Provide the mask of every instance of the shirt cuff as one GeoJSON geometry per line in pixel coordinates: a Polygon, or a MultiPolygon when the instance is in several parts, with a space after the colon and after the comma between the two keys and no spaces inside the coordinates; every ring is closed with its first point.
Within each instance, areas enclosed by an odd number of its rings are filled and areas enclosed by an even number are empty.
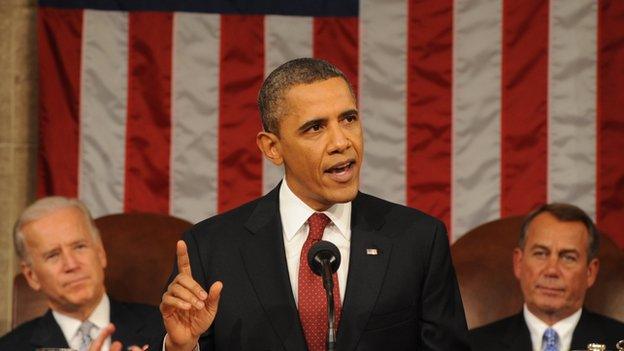
{"type": "MultiPolygon", "coordinates": [[[[166,341],[168,334],[165,334],[165,337],[163,338],[162,351],[166,351],[165,344],[166,346],[166,341]]],[[[196,344],[192,351],[200,351],[200,347],[199,344],[196,344]]]]}

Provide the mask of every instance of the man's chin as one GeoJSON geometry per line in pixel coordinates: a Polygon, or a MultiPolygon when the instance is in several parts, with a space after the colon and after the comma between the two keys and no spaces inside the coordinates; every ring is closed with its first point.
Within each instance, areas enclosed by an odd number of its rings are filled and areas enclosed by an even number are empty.
{"type": "Polygon", "coordinates": [[[60,301],[58,301],[51,306],[53,310],[56,310],[62,313],[70,314],[80,312],[86,304],[88,300],[78,299],[72,296],[73,297],[66,297],[60,301]]]}
{"type": "Polygon", "coordinates": [[[71,305],[78,306],[82,306],[86,304],[91,304],[99,300],[98,293],[94,289],[88,288],[84,288],[79,290],[73,291],[66,296],[66,301],[71,305]]]}
{"type": "Polygon", "coordinates": [[[357,196],[358,190],[358,186],[357,181],[353,183],[343,187],[339,187],[336,189],[332,189],[330,194],[330,198],[333,203],[346,203],[352,201],[357,196]]]}
{"type": "Polygon", "coordinates": [[[536,306],[542,313],[547,314],[555,314],[562,309],[563,305],[561,301],[558,301],[554,299],[543,299],[537,303],[536,302],[536,306]]]}

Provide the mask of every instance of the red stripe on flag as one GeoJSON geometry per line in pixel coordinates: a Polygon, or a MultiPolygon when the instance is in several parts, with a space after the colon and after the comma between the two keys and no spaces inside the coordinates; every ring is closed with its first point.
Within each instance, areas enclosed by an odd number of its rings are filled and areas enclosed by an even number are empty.
{"type": "Polygon", "coordinates": [[[452,120],[452,45],[453,23],[453,0],[431,1],[422,1],[410,0],[408,12],[408,48],[407,127],[407,206],[417,207],[443,220],[451,232],[451,166],[452,144],[451,132],[452,120]]]}
{"type": "Polygon", "coordinates": [[[505,0],[503,6],[502,72],[501,151],[501,217],[527,213],[547,200],[547,143],[548,57],[549,3],[541,0],[531,0],[523,1],[505,0]]]}
{"type": "Polygon", "coordinates": [[[261,125],[256,100],[264,75],[264,17],[245,15],[221,15],[220,101],[219,140],[219,176],[218,211],[223,212],[260,196],[262,192],[262,158],[255,141],[256,134],[261,130],[261,125]]]}
{"type": "Polygon", "coordinates": [[[39,7],[38,12],[39,78],[39,126],[38,187],[38,196],[59,195],[74,197],[78,196],[78,172],[80,104],[80,77],[83,10],[68,10],[39,7]]]}
{"type": "Polygon", "coordinates": [[[171,128],[170,112],[171,108],[171,99],[172,13],[160,12],[130,12],[129,17],[129,50],[128,105],[126,133],[126,166],[124,211],[135,211],[165,213],[169,213],[169,198],[170,188],[169,183],[171,128]]]}
{"type": "Polygon", "coordinates": [[[313,52],[313,56],[327,61],[333,64],[341,70],[347,77],[350,81],[357,96],[358,88],[358,70],[359,48],[359,22],[357,17],[314,17],[313,52]]]}
{"type": "Polygon", "coordinates": [[[624,112],[622,105],[624,98],[624,21],[624,2],[617,0],[606,0],[599,3],[598,66],[598,79],[597,168],[597,225],[614,240],[620,248],[624,248],[624,232],[622,226],[624,219],[624,112]]]}

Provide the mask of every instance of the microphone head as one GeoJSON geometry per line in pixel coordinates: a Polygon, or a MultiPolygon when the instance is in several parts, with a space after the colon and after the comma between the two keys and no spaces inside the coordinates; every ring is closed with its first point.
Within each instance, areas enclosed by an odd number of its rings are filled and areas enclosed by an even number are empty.
{"type": "Polygon", "coordinates": [[[333,243],[326,241],[321,240],[312,245],[312,246],[308,252],[307,259],[309,265],[312,271],[317,275],[322,276],[322,261],[327,260],[329,261],[332,273],[336,272],[340,265],[341,260],[341,256],[339,250],[333,243]]]}

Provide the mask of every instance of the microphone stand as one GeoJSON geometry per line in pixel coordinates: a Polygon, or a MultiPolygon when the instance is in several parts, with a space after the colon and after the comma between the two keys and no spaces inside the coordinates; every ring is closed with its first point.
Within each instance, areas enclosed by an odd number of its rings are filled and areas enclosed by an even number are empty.
{"type": "Polygon", "coordinates": [[[321,259],[323,273],[322,275],[323,281],[323,285],[326,291],[328,314],[328,331],[326,347],[327,345],[327,351],[334,351],[336,346],[335,316],[334,302],[333,293],[333,283],[331,265],[328,259],[321,259]]]}
{"type": "Polygon", "coordinates": [[[328,329],[326,344],[326,351],[335,351],[337,342],[336,337],[336,321],[333,289],[334,285],[332,275],[339,268],[341,259],[339,250],[335,245],[328,241],[321,240],[313,245],[308,252],[308,263],[312,272],[322,277],[323,285],[326,292],[327,303],[328,329]]]}

